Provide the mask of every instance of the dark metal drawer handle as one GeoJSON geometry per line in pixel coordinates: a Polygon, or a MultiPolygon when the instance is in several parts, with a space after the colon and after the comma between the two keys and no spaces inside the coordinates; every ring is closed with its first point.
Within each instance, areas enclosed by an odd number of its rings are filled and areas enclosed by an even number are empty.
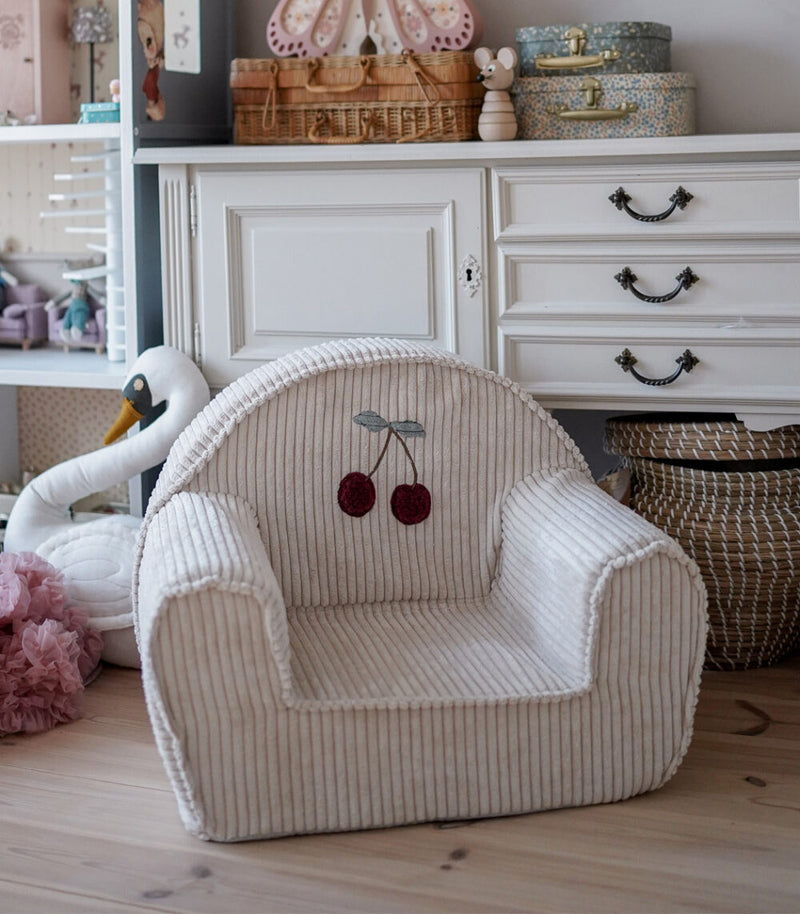
{"type": "Polygon", "coordinates": [[[666,210],[658,214],[651,215],[638,213],[627,205],[632,198],[621,185],[608,199],[621,211],[623,210],[635,220],[648,223],[663,221],[669,217],[677,208],[683,210],[692,199],[693,195],[681,186],[668,198],[671,204],[666,210]]]}
{"type": "Polygon", "coordinates": [[[657,379],[648,378],[640,374],[634,367],[638,360],[632,354],[627,347],[615,358],[615,362],[619,364],[623,371],[628,372],[639,382],[649,386],[665,386],[675,381],[683,371],[689,373],[699,362],[699,360],[688,348],[675,360],[679,367],[671,375],[665,378],[657,379]]]}
{"type": "Polygon", "coordinates": [[[635,288],[634,284],[638,278],[627,265],[614,278],[619,282],[623,289],[630,291],[636,298],[642,301],[652,303],[664,303],[672,300],[683,290],[691,287],[699,278],[688,266],[679,274],[675,277],[679,285],[673,290],[665,295],[657,296],[646,295],[635,288]]]}

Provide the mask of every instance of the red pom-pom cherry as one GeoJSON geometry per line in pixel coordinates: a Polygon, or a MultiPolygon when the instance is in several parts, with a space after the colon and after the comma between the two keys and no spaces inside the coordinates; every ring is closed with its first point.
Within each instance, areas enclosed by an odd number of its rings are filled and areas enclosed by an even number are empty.
{"type": "Polygon", "coordinates": [[[392,494],[390,502],[392,512],[399,521],[406,525],[418,524],[427,518],[431,509],[431,495],[428,489],[420,483],[411,485],[405,484],[397,486],[392,494]]]}
{"type": "Polygon", "coordinates": [[[341,509],[347,514],[354,517],[362,517],[372,509],[376,500],[376,491],[372,480],[365,474],[358,472],[351,472],[341,480],[338,490],[338,503],[341,509]]]}

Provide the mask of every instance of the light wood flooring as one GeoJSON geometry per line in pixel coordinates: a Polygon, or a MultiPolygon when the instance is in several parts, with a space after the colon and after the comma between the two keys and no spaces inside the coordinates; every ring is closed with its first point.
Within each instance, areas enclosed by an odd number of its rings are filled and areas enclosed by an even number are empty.
{"type": "Polygon", "coordinates": [[[42,735],[0,739],[0,912],[85,912],[437,912],[800,912],[800,655],[776,667],[739,673],[704,673],[693,744],[678,774],[662,790],[618,804],[445,826],[433,825],[232,845],[207,844],[185,834],[149,729],[138,672],[109,668],[87,689],[84,719],[42,735]]]}

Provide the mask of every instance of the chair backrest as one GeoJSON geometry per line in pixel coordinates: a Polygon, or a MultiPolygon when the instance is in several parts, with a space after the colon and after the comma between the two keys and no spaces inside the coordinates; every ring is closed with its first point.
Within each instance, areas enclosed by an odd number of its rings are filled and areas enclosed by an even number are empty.
{"type": "MultiPolygon", "coordinates": [[[[500,509],[507,493],[521,477],[545,467],[587,466],[562,428],[515,384],[431,348],[386,339],[336,342],[296,353],[253,371],[221,392],[176,441],[154,492],[145,522],[176,491],[235,493],[254,506],[265,546],[288,606],[301,607],[400,601],[470,600],[487,595],[495,575],[500,547],[500,509]],[[403,523],[390,505],[396,487],[413,485],[415,476],[431,495],[430,514],[419,523],[403,523]],[[376,496],[374,506],[361,517],[346,513],[339,501],[340,483],[351,473],[367,475],[377,466],[371,477],[376,496]]],[[[355,496],[364,482],[355,479],[355,496]]],[[[413,520],[398,507],[400,518],[413,520]]]]}
{"type": "Polygon", "coordinates": [[[7,304],[22,304],[27,305],[32,304],[43,303],[48,299],[38,284],[19,283],[15,286],[6,286],[6,298],[7,304]]]}

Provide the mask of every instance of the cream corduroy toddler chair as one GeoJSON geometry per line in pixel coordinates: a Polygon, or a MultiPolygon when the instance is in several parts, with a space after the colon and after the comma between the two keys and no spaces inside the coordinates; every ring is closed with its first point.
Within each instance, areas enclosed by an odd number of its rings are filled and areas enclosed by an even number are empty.
{"type": "Polygon", "coordinates": [[[677,544],[595,486],[580,454],[560,426],[515,384],[431,348],[386,339],[326,343],[256,369],[224,390],[181,434],[162,472],[143,525],[134,577],[137,627],[149,713],[184,823],[198,837],[224,841],[510,814],[619,800],[660,786],[676,771],[690,740],[706,634],[705,593],[698,571],[677,544]]]}

